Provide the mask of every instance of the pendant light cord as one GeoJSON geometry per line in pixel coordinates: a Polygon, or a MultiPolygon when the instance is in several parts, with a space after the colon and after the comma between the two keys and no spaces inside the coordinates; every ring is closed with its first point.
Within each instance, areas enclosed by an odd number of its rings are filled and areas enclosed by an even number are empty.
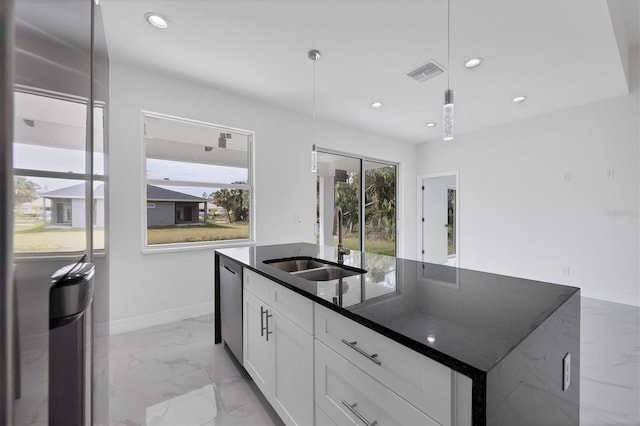
{"type": "Polygon", "coordinates": [[[313,128],[313,132],[312,136],[314,145],[316,141],[316,125],[315,121],[316,117],[316,61],[318,60],[313,60],[313,70],[312,74],[313,78],[312,85],[312,114],[313,128]]]}
{"type": "Polygon", "coordinates": [[[450,89],[450,10],[451,0],[448,0],[447,5],[447,60],[447,89],[450,89]]]}

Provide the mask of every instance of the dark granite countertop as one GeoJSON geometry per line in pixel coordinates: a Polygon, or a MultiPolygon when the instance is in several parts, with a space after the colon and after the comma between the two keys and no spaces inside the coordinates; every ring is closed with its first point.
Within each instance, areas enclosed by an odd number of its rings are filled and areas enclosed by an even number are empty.
{"type": "Polygon", "coordinates": [[[278,245],[221,249],[215,252],[241,263],[253,270],[398,342],[430,357],[474,379],[482,379],[494,366],[579,289],[572,287],[378,255],[353,251],[345,259],[345,264],[368,270],[365,274],[327,282],[310,282],[263,263],[266,260],[306,256],[336,261],[335,248],[304,243],[278,245]]]}

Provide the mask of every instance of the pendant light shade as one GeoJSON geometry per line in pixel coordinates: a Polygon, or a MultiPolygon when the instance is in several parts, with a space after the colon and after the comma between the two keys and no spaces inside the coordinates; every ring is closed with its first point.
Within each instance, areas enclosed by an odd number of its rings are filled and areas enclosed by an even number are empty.
{"type": "Polygon", "coordinates": [[[447,0],[447,89],[445,92],[445,98],[443,108],[443,140],[449,141],[454,139],[454,115],[453,92],[450,88],[450,21],[451,15],[450,10],[451,0],[447,0]]]}
{"type": "Polygon", "coordinates": [[[317,151],[315,141],[316,137],[315,120],[315,65],[316,61],[320,59],[320,52],[314,49],[309,51],[307,55],[308,58],[313,61],[312,103],[312,119],[313,123],[312,138],[313,141],[311,155],[311,173],[317,173],[317,151]]]}
{"type": "Polygon", "coordinates": [[[454,111],[453,94],[453,90],[447,89],[445,92],[445,99],[443,107],[443,140],[449,141],[454,139],[454,111]]]}

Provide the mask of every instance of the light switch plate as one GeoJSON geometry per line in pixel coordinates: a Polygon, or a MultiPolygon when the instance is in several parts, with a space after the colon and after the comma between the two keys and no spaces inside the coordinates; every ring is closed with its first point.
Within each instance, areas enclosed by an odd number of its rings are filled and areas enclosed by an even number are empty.
{"type": "Polygon", "coordinates": [[[565,391],[569,388],[571,381],[570,383],[571,363],[571,354],[567,353],[563,359],[563,389],[561,390],[565,391]]]}

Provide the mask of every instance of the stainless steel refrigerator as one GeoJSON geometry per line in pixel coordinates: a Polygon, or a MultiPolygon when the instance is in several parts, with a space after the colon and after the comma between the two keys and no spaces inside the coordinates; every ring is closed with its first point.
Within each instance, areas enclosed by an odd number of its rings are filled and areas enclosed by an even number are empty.
{"type": "Polygon", "coordinates": [[[0,424],[26,425],[63,423],[68,420],[55,420],[57,415],[68,411],[62,404],[75,400],[76,424],[108,424],[108,144],[108,58],[99,2],[92,0],[1,0],[0,5],[0,192],[2,199],[0,206],[0,381],[0,424]],[[90,283],[91,292],[78,292],[82,278],[90,283]],[[70,300],[82,308],[64,310],[60,306],[70,300]]]}

